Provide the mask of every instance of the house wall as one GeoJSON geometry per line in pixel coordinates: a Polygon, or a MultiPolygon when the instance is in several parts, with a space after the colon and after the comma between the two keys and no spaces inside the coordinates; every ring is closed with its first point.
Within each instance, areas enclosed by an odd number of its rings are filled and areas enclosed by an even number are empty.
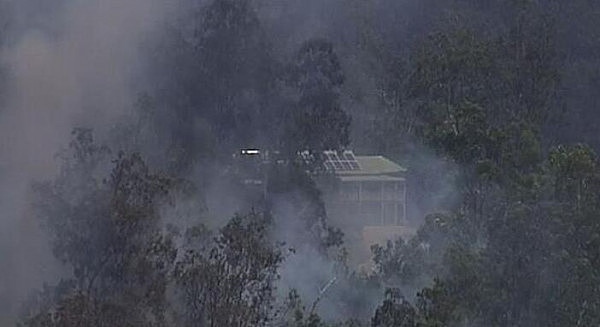
{"type": "Polygon", "coordinates": [[[406,211],[405,207],[406,189],[405,181],[362,181],[360,182],[341,182],[337,191],[330,199],[328,205],[328,209],[331,218],[345,225],[347,224],[356,225],[356,227],[373,226],[391,226],[404,225],[406,222],[406,211]]]}
{"type": "Polygon", "coordinates": [[[349,264],[356,266],[369,261],[372,255],[370,248],[372,244],[399,237],[407,228],[405,204],[406,194],[406,186],[404,181],[380,181],[344,182],[340,181],[336,187],[325,192],[325,200],[329,219],[333,226],[341,228],[344,233],[345,246],[349,252],[349,264]]]}

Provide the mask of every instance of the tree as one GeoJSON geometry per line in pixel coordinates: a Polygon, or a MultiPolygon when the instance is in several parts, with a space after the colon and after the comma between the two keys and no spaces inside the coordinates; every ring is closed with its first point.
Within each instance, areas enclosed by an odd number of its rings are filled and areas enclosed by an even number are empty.
{"type": "Polygon", "coordinates": [[[158,102],[159,113],[155,116],[167,140],[171,140],[174,156],[181,157],[183,167],[189,169],[193,163],[211,164],[212,159],[227,160],[231,154],[244,147],[269,147],[278,140],[281,124],[277,120],[279,115],[277,77],[278,63],[272,52],[251,0],[211,0],[185,12],[162,36],[157,50],[154,50],[150,68],[156,72],[158,88],[150,95],[158,102]]]}
{"type": "Polygon", "coordinates": [[[180,291],[184,307],[184,322],[190,326],[266,326],[272,317],[271,313],[273,298],[274,282],[277,278],[277,269],[283,258],[280,249],[268,240],[270,218],[263,214],[252,212],[246,216],[236,216],[225,226],[214,240],[205,247],[191,248],[187,250],[175,269],[175,279],[180,291]]]}
{"type": "Polygon", "coordinates": [[[164,323],[167,306],[166,289],[168,274],[174,262],[177,251],[174,246],[172,234],[161,232],[159,206],[167,204],[167,196],[175,187],[173,180],[150,171],[138,154],[126,155],[121,153],[110,165],[107,161],[109,150],[94,143],[91,129],[75,129],[69,149],[62,154],[64,162],[59,177],[54,181],[37,184],[35,188],[37,213],[49,233],[54,256],[72,269],[73,278],[64,282],[70,287],[56,287],[55,303],[47,303],[44,309],[25,322],[29,326],[77,326],[82,324],[93,326],[125,325],[132,326],[160,325],[164,323]],[[106,169],[111,166],[110,173],[106,178],[106,169]]]}
{"type": "Polygon", "coordinates": [[[398,289],[388,289],[386,292],[386,297],[381,306],[378,307],[371,322],[371,327],[412,327],[416,326],[416,319],[417,313],[410,303],[403,298],[398,289]]]}
{"type": "Polygon", "coordinates": [[[435,278],[433,286],[424,289],[418,293],[415,306],[418,308],[419,314],[419,327],[438,327],[447,326],[459,320],[456,316],[456,310],[458,302],[454,293],[452,295],[450,288],[440,280],[435,278]]]}
{"type": "Polygon", "coordinates": [[[546,272],[542,287],[543,291],[539,303],[540,308],[548,307],[548,311],[542,311],[549,317],[541,322],[558,326],[567,324],[576,325],[594,325],[600,321],[600,317],[597,310],[600,306],[600,293],[596,287],[590,287],[598,282],[600,264],[598,246],[600,228],[597,217],[600,204],[598,196],[600,185],[600,174],[598,157],[589,147],[582,145],[569,146],[571,147],[560,146],[552,150],[546,165],[548,177],[548,195],[546,201],[550,200],[554,205],[549,215],[552,223],[548,227],[552,236],[552,250],[548,258],[552,273],[546,272]]]}
{"type": "Polygon", "coordinates": [[[284,307],[276,324],[276,326],[287,327],[324,327],[325,325],[321,320],[321,318],[314,312],[315,306],[313,306],[309,312],[303,304],[299,296],[296,289],[292,289],[288,294],[288,296],[284,304],[284,307]]]}
{"type": "MultiPolygon", "coordinates": [[[[299,166],[295,165],[287,166],[274,166],[268,173],[268,179],[269,183],[267,189],[269,200],[266,206],[268,210],[274,210],[276,206],[282,204],[286,206],[291,206],[291,212],[281,212],[285,219],[301,221],[300,226],[305,227],[297,233],[306,234],[306,237],[298,238],[310,240],[324,255],[329,248],[337,248],[341,246],[343,242],[343,234],[340,229],[332,226],[328,222],[326,209],[323,201],[321,192],[312,176],[299,166]]],[[[299,246],[302,244],[291,244],[291,246],[299,246]]]]}
{"type": "Polygon", "coordinates": [[[332,43],[323,39],[313,39],[304,43],[297,53],[291,68],[290,77],[291,86],[297,91],[297,98],[294,106],[288,114],[284,140],[284,149],[294,155],[299,151],[308,151],[312,154],[320,154],[323,150],[339,149],[350,144],[349,135],[350,117],[341,107],[339,98],[340,88],[344,80],[338,57],[334,51],[332,43]]]}
{"type": "Polygon", "coordinates": [[[195,31],[201,64],[201,72],[205,78],[200,86],[201,92],[211,100],[205,104],[211,107],[210,119],[216,124],[216,134],[220,140],[225,140],[231,137],[235,137],[235,143],[242,143],[250,138],[255,138],[262,108],[267,102],[265,98],[270,84],[271,60],[267,44],[262,34],[259,21],[250,1],[246,0],[215,0],[205,9],[201,23],[195,31]]]}

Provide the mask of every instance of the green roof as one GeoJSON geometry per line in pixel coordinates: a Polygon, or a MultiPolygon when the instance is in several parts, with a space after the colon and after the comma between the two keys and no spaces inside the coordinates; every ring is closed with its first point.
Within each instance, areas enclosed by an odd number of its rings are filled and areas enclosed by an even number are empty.
{"type": "Polygon", "coordinates": [[[356,160],[360,166],[359,170],[344,171],[336,172],[340,175],[372,175],[401,174],[407,171],[405,168],[382,156],[356,156],[356,160]]]}
{"type": "Polygon", "coordinates": [[[369,182],[367,181],[374,182],[396,182],[405,181],[405,179],[401,177],[397,177],[385,175],[352,175],[348,176],[346,175],[344,176],[339,176],[339,179],[343,182],[369,182]]]}

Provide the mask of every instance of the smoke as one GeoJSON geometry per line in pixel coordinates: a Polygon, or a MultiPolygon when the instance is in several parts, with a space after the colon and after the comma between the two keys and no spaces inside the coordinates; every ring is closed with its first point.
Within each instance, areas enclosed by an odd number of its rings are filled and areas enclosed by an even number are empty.
{"type": "MultiPolygon", "coordinates": [[[[39,288],[43,282],[50,282],[61,276],[61,268],[48,249],[48,242],[33,216],[30,206],[30,184],[35,181],[52,179],[60,166],[54,155],[69,142],[71,128],[79,126],[92,127],[97,140],[109,139],[116,126],[136,115],[135,105],[141,92],[155,87],[157,76],[149,76],[146,58],[154,37],[164,36],[163,23],[188,9],[197,7],[206,1],[174,0],[54,0],[0,0],[9,14],[0,14],[0,19],[7,19],[7,28],[0,32],[0,91],[4,94],[0,106],[0,247],[0,325],[7,325],[13,320],[20,303],[30,290],[39,288]]],[[[373,98],[375,84],[369,65],[357,66],[362,60],[352,55],[358,49],[365,50],[360,33],[363,7],[359,1],[290,1],[256,0],[258,13],[280,56],[288,57],[305,41],[314,37],[328,37],[334,43],[346,71],[350,71],[343,100],[354,114],[368,112],[363,108],[377,103],[373,98]],[[360,91],[366,94],[360,98],[355,95],[360,91]]],[[[275,207],[277,239],[286,241],[296,249],[296,254],[289,257],[282,267],[280,291],[296,287],[308,306],[318,298],[321,289],[336,273],[334,263],[319,253],[302,220],[283,198],[275,207]]],[[[207,223],[216,229],[245,204],[238,191],[230,185],[214,180],[206,191],[207,223]]],[[[319,312],[326,318],[339,318],[348,313],[333,304],[346,294],[340,290],[351,287],[339,281],[327,292],[331,299],[319,302],[319,312]]],[[[166,216],[186,216],[192,218],[204,209],[204,203],[197,203],[192,199],[166,216]]],[[[196,176],[201,167],[194,167],[191,179],[195,181],[204,178],[196,176]]],[[[359,136],[367,126],[359,126],[354,134],[359,136]]],[[[384,28],[379,21],[372,28],[384,28]]]]}
{"type": "Polygon", "coordinates": [[[2,34],[4,40],[0,58],[5,88],[5,97],[0,109],[0,230],[0,266],[2,278],[0,284],[0,324],[4,325],[13,319],[18,305],[29,290],[38,288],[42,282],[56,277],[56,267],[37,222],[31,217],[29,187],[31,181],[48,179],[56,173],[58,166],[55,153],[68,142],[69,132],[76,126],[94,127],[97,136],[106,134],[117,118],[129,112],[141,86],[139,66],[140,44],[149,37],[167,14],[178,7],[172,2],[153,0],[94,0],[34,1],[12,0],[5,3],[11,18],[2,34]]]}

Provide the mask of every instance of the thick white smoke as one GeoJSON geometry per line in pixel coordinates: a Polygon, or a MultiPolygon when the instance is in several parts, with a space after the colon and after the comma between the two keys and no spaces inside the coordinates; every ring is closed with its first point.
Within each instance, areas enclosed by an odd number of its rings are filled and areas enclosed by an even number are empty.
{"type": "Polygon", "coordinates": [[[100,135],[108,130],[116,118],[131,110],[138,88],[140,44],[153,33],[167,14],[177,8],[173,2],[154,0],[81,0],[59,1],[11,0],[5,6],[9,12],[5,17],[11,17],[8,24],[3,22],[0,26],[8,26],[1,34],[5,41],[0,57],[6,85],[4,102],[0,107],[0,211],[0,317],[0,326],[12,322],[19,303],[31,289],[39,288],[42,281],[52,278],[54,267],[48,247],[30,210],[29,186],[32,181],[48,179],[56,173],[58,164],[54,156],[60,147],[67,144],[70,131],[75,126],[93,127],[100,135]]]}

